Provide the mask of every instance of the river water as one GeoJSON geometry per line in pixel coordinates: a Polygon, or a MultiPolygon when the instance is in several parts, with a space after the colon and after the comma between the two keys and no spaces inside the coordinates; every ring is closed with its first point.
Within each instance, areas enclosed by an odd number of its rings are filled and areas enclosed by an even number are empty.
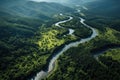
{"type": "MultiPolygon", "coordinates": [[[[61,27],[63,28],[65,27],[60,26],[60,24],[65,23],[72,20],[74,18],[72,17],[70,15],[68,20],[66,20],[55,23],[55,26],[61,27]]],[[[74,30],[72,29],[68,29],[69,31],[69,35],[72,35],[74,32],[74,30]]]]}
{"type": "MultiPolygon", "coordinates": [[[[92,31],[92,35],[90,37],[83,39],[82,39],[78,41],[72,42],[66,45],[62,48],[62,50],[55,54],[57,55],[53,56],[53,57],[50,61],[48,67],[49,68],[45,71],[41,70],[41,71],[37,73],[37,75],[33,78],[30,80],[40,80],[46,77],[48,76],[46,75],[49,75],[51,71],[55,68],[56,65],[55,62],[59,57],[59,56],[72,47],[77,47],[80,43],[84,43],[89,41],[97,36],[98,34],[96,30],[97,29],[95,29],[88,25],[83,22],[86,20],[80,17],[80,22],[85,26],[91,29],[92,31]]],[[[59,25],[62,23],[64,23],[73,19],[73,17],[69,17],[69,19],[67,20],[62,21],[55,23],[55,26],[61,27],[63,27],[59,25]]],[[[74,30],[73,29],[69,29],[69,33],[70,35],[74,33],[74,30]]]]}

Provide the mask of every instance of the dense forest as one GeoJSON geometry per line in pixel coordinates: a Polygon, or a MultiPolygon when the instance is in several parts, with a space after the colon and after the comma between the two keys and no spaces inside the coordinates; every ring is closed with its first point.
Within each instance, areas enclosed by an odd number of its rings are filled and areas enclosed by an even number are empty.
{"type": "Polygon", "coordinates": [[[45,79],[52,80],[59,79],[59,80],[63,79],[61,80],[119,80],[120,78],[120,68],[119,70],[120,64],[120,55],[119,57],[120,51],[120,22],[119,9],[118,11],[119,5],[119,1],[109,0],[110,1],[106,0],[105,1],[101,0],[102,1],[97,1],[94,3],[91,2],[84,7],[77,7],[78,9],[82,9],[81,13],[77,14],[75,12],[75,15],[84,17],[86,19],[86,23],[95,28],[99,31],[99,35],[94,39],[90,41],[83,44],[81,44],[77,47],[70,48],[68,51],[64,52],[64,53],[57,61],[57,63],[56,63],[58,67],[54,70],[53,74],[51,74],[45,79]],[[106,4],[107,1],[107,6],[106,4]],[[98,54],[101,53],[100,55],[98,54]],[[98,55],[97,57],[95,56],[98,55]]]}
{"type": "Polygon", "coordinates": [[[51,80],[53,80],[57,78],[57,79],[62,80],[60,79],[67,80],[99,80],[103,79],[104,80],[113,80],[120,79],[119,74],[120,74],[119,63],[120,58],[119,55],[120,54],[119,50],[120,44],[120,40],[119,35],[120,37],[120,32],[117,31],[113,29],[109,28],[104,28],[104,31],[96,27],[99,31],[100,35],[94,39],[89,42],[82,44],[79,45],[79,47],[75,47],[70,49],[66,52],[64,52],[64,56],[63,54],[58,60],[57,63],[59,67],[54,71],[54,74],[52,74],[46,79],[51,80]],[[97,52],[101,51],[102,49],[106,49],[106,47],[111,48],[115,47],[114,46],[118,48],[119,49],[113,49],[115,50],[109,49],[111,50],[106,50],[106,52],[99,56],[99,59],[94,58],[94,55],[98,53],[97,52]]]}
{"type": "MultiPolygon", "coordinates": [[[[21,80],[26,79],[32,74],[38,70],[42,69],[42,66],[46,63],[46,59],[50,56],[50,52],[48,55],[48,51],[46,51],[42,52],[40,47],[38,44],[38,43],[41,38],[41,33],[43,30],[44,27],[44,31],[49,29],[52,25],[54,23],[60,20],[64,19],[64,17],[55,17],[54,13],[55,14],[57,14],[56,16],[61,12],[57,12],[59,11],[64,12],[68,10],[70,11],[70,8],[60,5],[52,3],[43,3],[29,2],[25,2],[17,0],[9,2],[8,0],[2,1],[0,1],[0,32],[0,74],[0,79],[3,80],[16,80],[20,79],[21,80]],[[42,9],[43,8],[49,8],[47,7],[51,7],[52,12],[48,14],[41,15],[42,9]],[[60,10],[56,10],[54,7],[54,6],[58,6],[60,10]],[[39,7],[39,9],[35,10],[33,9],[37,7],[39,7]],[[54,15],[51,17],[49,16],[54,15]],[[63,9],[64,7],[64,11],[63,9]],[[22,6],[23,5],[25,6],[22,6]],[[32,5],[34,6],[31,6],[32,5]],[[25,8],[22,8],[23,7],[25,8]],[[30,13],[31,12],[33,13],[30,13]]],[[[53,29],[51,27],[50,30],[49,31],[53,29]]],[[[64,32],[64,31],[60,33],[60,34],[64,32]]],[[[72,9],[71,10],[72,12],[72,9]]]]}
{"type": "Polygon", "coordinates": [[[4,1],[1,1],[0,6],[1,10],[0,11],[0,54],[0,75],[1,73],[0,79],[3,80],[13,80],[17,79],[16,80],[20,79],[21,80],[26,79],[30,76],[37,72],[39,70],[43,68],[48,58],[56,48],[64,44],[72,41],[73,40],[81,39],[79,37],[71,36],[70,35],[66,37],[59,37],[68,32],[67,29],[61,29],[53,25],[54,23],[67,18],[66,16],[61,16],[57,13],[64,12],[68,12],[74,10],[67,7],[63,6],[59,4],[49,3],[43,3],[27,2],[23,4],[23,2],[18,0],[8,3],[7,0],[4,1]],[[49,7],[48,6],[50,7],[48,11],[48,13],[50,9],[51,13],[42,15],[37,13],[45,12],[42,10],[49,7]],[[34,10],[32,9],[36,7],[39,7],[38,10],[34,10]],[[53,6],[58,6],[60,10],[54,8],[56,7],[53,6]],[[24,8],[23,8],[19,6],[25,5],[24,8]],[[19,3],[17,6],[16,3],[19,3]],[[49,16],[53,15],[52,16],[52,17],[49,16]],[[48,38],[46,37],[47,35],[48,37],[48,38]],[[55,39],[54,40],[54,41],[51,40],[55,39]],[[27,10],[22,10],[25,9],[27,10]],[[9,13],[8,11],[9,9],[9,13]],[[48,39],[49,37],[49,41],[48,39]]]}
{"type": "Polygon", "coordinates": [[[97,0],[93,2],[90,2],[86,4],[81,4],[81,2],[78,2],[79,6],[68,6],[77,4],[76,0],[71,1],[67,6],[57,3],[49,2],[51,3],[45,2],[36,2],[25,0],[1,0],[0,3],[0,80],[27,80],[35,75],[36,73],[45,68],[49,60],[56,50],[57,51],[67,44],[80,40],[84,38],[88,38],[92,34],[92,30],[84,25],[80,21],[80,16],[87,20],[84,22],[97,30],[99,34],[98,36],[88,42],[82,43],[77,47],[73,47],[69,49],[61,55],[55,64],[56,66],[54,70],[44,79],[46,80],[89,80],[120,80],[120,68],[119,70],[120,64],[120,19],[119,10],[120,6],[119,5],[120,1],[114,0],[97,0]],[[62,27],[55,26],[55,23],[70,18],[67,16],[71,16],[74,18],[67,22],[60,24],[62,27]],[[69,28],[73,29],[74,31],[73,35],[69,35],[69,28]],[[76,9],[80,9],[80,11],[76,13],[76,9]],[[96,55],[100,53],[98,52],[103,53],[97,56],[96,55]]]}

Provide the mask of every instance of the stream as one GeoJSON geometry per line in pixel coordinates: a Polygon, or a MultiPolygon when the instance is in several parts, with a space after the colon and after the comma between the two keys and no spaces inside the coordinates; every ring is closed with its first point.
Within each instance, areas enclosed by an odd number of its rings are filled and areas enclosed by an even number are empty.
{"type": "Polygon", "coordinates": [[[106,52],[113,49],[119,49],[120,47],[120,45],[116,44],[118,45],[114,45],[110,47],[109,45],[108,47],[101,49],[103,50],[100,50],[93,54],[93,56],[97,61],[99,57],[99,56],[103,54],[105,54],[105,52],[106,52]]]}
{"type": "MultiPolygon", "coordinates": [[[[52,69],[53,71],[56,65],[55,62],[59,57],[61,54],[64,54],[62,53],[73,47],[77,47],[80,43],[84,43],[89,41],[97,36],[98,34],[96,30],[97,29],[95,29],[88,25],[83,22],[86,20],[80,17],[80,22],[85,26],[88,28],[90,28],[92,31],[92,35],[90,37],[83,39],[82,39],[78,41],[72,42],[64,46],[59,52],[55,53],[56,55],[55,54],[49,62],[48,65],[48,69],[45,71],[42,70],[35,75],[37,76],[33,76],[35,77],[30,80],[40,80],[48,76],[52,71],[52,69]]],[[[61,27],[63,27],[59,25],[62,23],[64,23],[69,21],[73,19],[73,17],[69,16],[69,19],[67,20],[62,21],[55,23],[55,26],[61,27]]],[[[69,29],[68,28],[69,32],[70,35],[74,33],[74,30],[73,29],[69,29]]]]}
{"type": "MultiPolygon", "coordinates": [[[[73,20],[72,19],[74,18],[70,16],[68,16],[69,18],[70,19],[66,20],[55,23],[55,26],[63,28],[65,28],[59,25],[60,24],[73,20]]],[[[69,31],[69,35],[72,35],[75,31],[72,29],[68,29],[69,31]]]]}

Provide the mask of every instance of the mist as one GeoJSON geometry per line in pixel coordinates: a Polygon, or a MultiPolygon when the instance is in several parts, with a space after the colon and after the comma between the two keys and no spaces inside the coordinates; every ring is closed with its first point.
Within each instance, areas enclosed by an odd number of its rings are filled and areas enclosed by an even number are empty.
{"type": "Polygon", "coordinates": [[[76,0],[31,0],[29,1],[42,2],[53,2],[57,3],[70,4],[83,4],[88,2],[97,1],[95,0],[78,0],[80,1],[76,0]]]}
{"type": "Polygon", "coordinates": [[[70,0],[32,0],[30,1],[41,2],[52,2],[61,3],[65,3],[69,1],[70,0]]]}

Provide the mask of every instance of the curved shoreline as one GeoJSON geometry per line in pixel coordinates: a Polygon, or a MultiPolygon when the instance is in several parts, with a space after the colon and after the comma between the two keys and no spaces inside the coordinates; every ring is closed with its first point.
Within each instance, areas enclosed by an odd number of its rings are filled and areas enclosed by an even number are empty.
{"type": "Polygon", "coordinates": [[[108,44],[110,45],[106,45],[100,48],[96,49],[95,49],[90,53],[93,53],[93,57],[96,59],[98,59],[99,56],[103,54],[107,51],[112,49],[116,49],[120,48],[120,44],[108,44]]]}
{"type": "MultiPolygon", "coordinates": [[[[55,26],[63,28],[65,27],[63,27],[59,24],[65,23],[72,20],[74,18],[70,16],[68,16],[69,18],[70,19],[66,20],[55,23],[55,26]]],[[[67,34],[72,35],[75,31],[73,29],[68,29],[69,31],[69,33],[67,34]]]]}
{"type": "MultiPolygon", "coordinates": [[[[82,18],[80,18],[80,22],[85,26],[88,28],[90,28],[92,31],[93,32],[91,36],[87,38],[79,40],[79,41],[72,42],[68,44],[67,44],[64,46],[63,47],[61,50],[55,53],[53,53],[57,55],[52,55],[52,57],[48,63],[47,66],[48,64],[48,69],[44,71],[42,70],[38,73],[37,74],[34,78],[30,79],[33,80],[40,80],[44,78],[51,73],[51,72],[55,67],[55,62],[59,57],[62,53],[66,51],[72,47],[77,47],[80,43],[84,43],[91,40],[91,39],[95,38],[98,34],[96,30],[90,26],[84,23],[85,20],[82,18]]],[[[56,26],[61,27],[63,27],[58,24],[64,23],[73,19],[71,16],[68,20],[61,21],[55,24],[56,26]]]]}

